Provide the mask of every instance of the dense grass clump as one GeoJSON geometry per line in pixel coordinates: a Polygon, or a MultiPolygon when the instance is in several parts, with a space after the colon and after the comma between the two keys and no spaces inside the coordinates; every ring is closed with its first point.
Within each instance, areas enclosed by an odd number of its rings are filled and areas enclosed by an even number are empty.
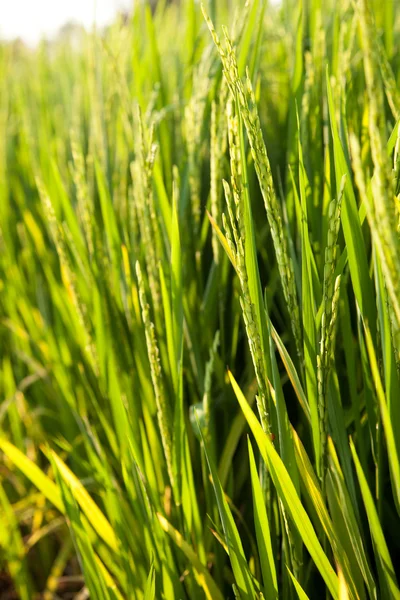
{"type": "Polygon", "coordinates": [[[400,127],[400,9],[393,0],[288,0],[270,8],[264,0],[206,2],[202,10],[195,0],[172,3],[159,2],[154,12],[146,2],[136,2],[133,14],[106,30],[27,49],[10,43],[0,46],[0,594],[3,599],[203,599],[399,599],[400,539],[400,127]]]}

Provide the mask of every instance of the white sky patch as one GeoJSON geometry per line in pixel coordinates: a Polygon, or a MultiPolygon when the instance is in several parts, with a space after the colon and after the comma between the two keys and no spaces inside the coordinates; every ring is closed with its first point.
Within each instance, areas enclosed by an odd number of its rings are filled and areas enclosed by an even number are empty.
{"type": "Polygon", "coordinates": [[[104,25],[112,21],[118,11],[124,9],[131,8],[133,0],[0,0],[0,39],[11,39],[19,37],[29,44],[36,44],[43,36],[50,38],[67,22],[73,21],[83,25],[87,28],[91,27],[94,21],[100,26],[104,25]]]}

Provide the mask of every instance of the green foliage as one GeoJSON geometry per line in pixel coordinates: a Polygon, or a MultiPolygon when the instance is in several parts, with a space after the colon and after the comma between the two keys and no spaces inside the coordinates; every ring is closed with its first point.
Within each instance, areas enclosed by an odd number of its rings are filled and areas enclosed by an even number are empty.
{"type": "Polygon", "coordinates": [[[20,599],[68,597],[119,600],[321,598],[373,600],[399,598],[400,437],[397,430],[400,417],[400,126],[400,10],[391,0],[284,0],[276,7],[263,0],[182,2],[136,2],[132,14],[102,31],[80,32],[79,40],[65,38],[30,49],[8,42],[0,47],[0,580],[20,599]]]}

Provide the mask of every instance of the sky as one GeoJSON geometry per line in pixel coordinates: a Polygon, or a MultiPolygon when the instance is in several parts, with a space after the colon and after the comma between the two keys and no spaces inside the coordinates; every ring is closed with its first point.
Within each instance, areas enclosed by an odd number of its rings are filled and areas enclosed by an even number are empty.
{"type": "Polygon", "coordinates": [[[72,20],[90,28],[94,20],[100,25],[106,24],[112,20],[118,10],[129,8],[134,0],[0,0],[0,39],[11,39],[19,37],[29,44],[36,44],[42,36],[50,37],[56,33],[59,28],[67,22],[72,20]]]}

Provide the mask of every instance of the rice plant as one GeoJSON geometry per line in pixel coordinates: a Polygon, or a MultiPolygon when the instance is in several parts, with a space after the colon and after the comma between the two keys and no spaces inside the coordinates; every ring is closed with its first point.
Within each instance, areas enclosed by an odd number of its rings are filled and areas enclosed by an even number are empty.
{"type": "Polygon", "coordinates": [[[286,0],[270,6],[265,0],[204,2],[136,2],[128,18],[118,18],[110,27],[43,43],[33,49],[4,41],[0,46],[0,599],[189,600],[326,598],[371,600],[400,598],[400,435],[400,125],[400,7],[392,0],[286,0]]]}

